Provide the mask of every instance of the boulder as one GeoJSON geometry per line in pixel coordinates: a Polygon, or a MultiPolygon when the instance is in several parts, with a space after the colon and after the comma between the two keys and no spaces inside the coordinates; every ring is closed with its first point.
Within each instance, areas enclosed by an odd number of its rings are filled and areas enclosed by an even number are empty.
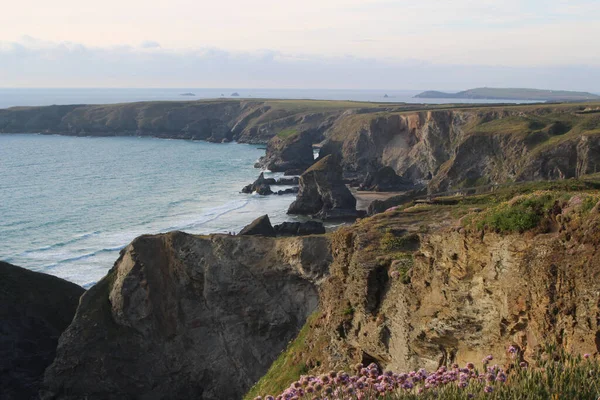
{"type": "Polygon", "coordinates": [[[274,226],[275,231],[278,236],[288,236],[305,235],[320,234],[324,234],[326,231],[322,222],[314,221],[308,221],[306,222],[284,222],[281,224],[274,226]]]}
{"type": "Polygon", "coordinates": [[[74,284],[53,276],[35,272],[0,261],[0,398],[4,400],[23,400],[36,399],[43,380],[44,371],[54,359],[59,337],[72,321],[79,302],[80,296],[84,293],[84,289],[74,284]]]}
{"type": "Polygon", "coordinates": [[[271,236],[271,237],[276,235],[276,233],[267,214],[255,219],[255,220],[240,231],[238,235],[254,235],[271,236]]]}
{"type": "Polygon", "coordinates": [[[324,277],[331,259],[328,238],[324,235],[299,238],[278,238],[220,235],[202,236],[174,232],[166,234],[142,236],[136,239],[121,252],[121,256],[106,276],[84,294],[73,322],[61,337],[54,363],[46,370],[42,398],[64,400],[185,399],[208,400],[241,399],[251,386],[263,376],[276,358],[297,335],[309,315],[315,311],[319,302],[317,285],[324,277]]]}
{"type": "Polygon", "coordinates": [[[310,132],[304,131],[284,137],[276,136],[269,140],[265,156],[261,158],[255,167],[264,168],[274,172],[284,172],[292,170],[295,172],[302,172],[308,168],[314,163],[313,145],[313,136],[310,132]]]}
{"type": "Polygon", "coordinates": [[[375,191],[380,192],[403,191],[409,190],[414,187],[413,183],[397,175],[392,167],[387,166],[381,168],[374,173],[368,173],[365,179],[359,187],[360,190],[375,191]]]}
{"type": "Polygon", "coordinates": [[[296,200],[289,206],[288,214],[313,215],[313,217],[324,220],[345,219],[352,219],[357,217],[356,204],[356,200],[344,183],[342,175],[342,170],[335,156],[333,155],[328,155],[316,163],[301,176],[299,182],[299,192],[296,200]]]}

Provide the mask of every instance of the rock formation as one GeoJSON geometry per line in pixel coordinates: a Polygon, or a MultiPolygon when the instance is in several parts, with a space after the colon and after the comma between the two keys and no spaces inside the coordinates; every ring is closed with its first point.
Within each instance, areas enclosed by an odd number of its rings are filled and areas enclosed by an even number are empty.
{"type": "Polygon", "coordinates": [[[358,362],[366,363],[375,362],[385,369],[404,371],[416,368],[436,369],[440,365],[480,360],[491,353],[500,366],[511,359],[506,350],[509,345],[517,346],[527,362],[538,348],[551,343],[577,354],[600,352],[600,296],[597,289],[600,276],[600,258],[597,253],[600,243],[600,202],[589,211],[590,204],[584,208],[582,198],[576,195],[559,205],[555,203],[552,213],[536,232],[503,234],[464,229],[445,212],[440,212],[434,207],[381,214],[333,233],[331,252],[335,255],[328,278],[320,288],[320,314],[309,327],[303,343],[297,343],[292,357],[301,357],[312,373],[348,368],[358,362]],[[428,224],[429,233],[421,229],[425,220],[428,224]]]}
{"type": "Polygon", "coordinates": [[[0,397],[4,400],[23,400],[36,399],[43,379],[44,370],[54,361],[58,338],[71,322],[78,304],[80,296],[84,293],[84,289],[74,284],[52,276],[27,270],[4,262],[0,262],[0,397]]]}
{"type": "Polygon", "coordinates": [[[323,236],[277,239],[253,236],[231,236],[227,235],[193,236],[178,232],[168,234],[139,237],[123,250],[119,259],[106,277],[84,294],[73,322],[61,337],[55,361],[46,371],[43,399],[86,400],[140,398],[165,399],[240,399],[244,393],[267,369],[279,353],[296,334],[318,304],[317,283],[323,279],[330,261],[328,239],[323,236]]]}
{"type": "Polygon", "coordinates": [[[267,145],[266,155],[260,159],[254,167],[265,168],[274,172],[285,172],[289,170],[304,170],[310,167],[314,163],[313,146],[313,135],[309,132],[304,131],[284,137],[276,136],[269,141],[267,145]]]}
{"type": "Polygon", "coordinates": [[[258,218],[248,225],[241,230],[238,235],[257,235],[273,237],[276,236],[276,232],[271,223],[269,218],[266,214],[258,218]]]}
{"type": "Polygon", "coordinates": [[[411,190],[415,184],[397,175],[393,168],[386,166],[388,167],[383,167],[374,173],[368,173],[364,181],[360,186],[360,190],[383,192],[402,191],[411,190]]]}
{"type": "Polygon", "coordinates": [[[288,236],[304,235],[321,234],[325,234],[326,232],[325,228],[322,222],[314,221],[308,221],[304,222],[284,222],[278,225],[274,225],[274,230],[278,236],[288,236]]]}
{"type": "Polygon", "coordinates": [[[342,177],[342,171],[335,157],[330,154],[317,162],[300,177],[299,186],[299,192],[296,200],[289,206],[288,214],[294,214],[311,215],[317,218],[325,220],[339,219],[356,218],[357,214],[356,207],[356,200],[344,183],[342,177]]]}
{"type": "Polygon", "coordinates": [[[276,183],[275,179],[271,178],[265,178],[262,172],[261,173],[255,182],[246,186],[242,189],[242,193],[250,194],[256,192],[261,195],[269,195],[273,193],[269,185],[276,183]]]}

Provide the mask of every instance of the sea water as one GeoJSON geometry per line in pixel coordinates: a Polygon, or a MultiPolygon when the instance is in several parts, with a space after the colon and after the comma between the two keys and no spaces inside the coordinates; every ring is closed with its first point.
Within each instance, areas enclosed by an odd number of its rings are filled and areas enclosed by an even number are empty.
{"type": "Polygon", "coordinates": [[[48,273],[88,287],[103,277],[117,259],[119,251],[139,235],[179,230],[196,234],[236,232],[257,217],[268,213],[273,223],[294,219],[286,215],[287,206],[295,199],[295,195],[271,196],[247,195],[240,192],[241,188],[256,179],[260,171],[252,167],[254,163],[265,151],[257,146],[233,143],[222,144],[194,141],[131,137],[96,138],[10,134],[0,134],[0,259],[32,270],[48,273]]]}

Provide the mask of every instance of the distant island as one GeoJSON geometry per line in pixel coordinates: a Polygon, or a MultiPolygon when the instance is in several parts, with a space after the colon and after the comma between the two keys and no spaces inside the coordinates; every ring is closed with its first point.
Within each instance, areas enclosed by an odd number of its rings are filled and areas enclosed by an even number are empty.
{"type": "Polygon", "coordinates": [[[190,92],[185,92],[187,93],[182,93],[181,96],[188,96],[192,97],[196,95],[195,94],[190,92]]]}
{"type": "Polygon", "coordinates": [[[487,88],[485,87],[466,90],[456,93],[450,93],[438,91],[425,91],[413,97],[418,98],[441,99],[464,99],[487,100],[512,100],[535,101],[575,101],[600,100],[600,96],[587,92],[564,91],[558,90],[545,90],[521,88],[487,88]]]}
{"type": "Polygon", "coordinates": [[[239,93],[235,92],[230,95],[233,97],[239,97],[240,96],[239,93]]]}

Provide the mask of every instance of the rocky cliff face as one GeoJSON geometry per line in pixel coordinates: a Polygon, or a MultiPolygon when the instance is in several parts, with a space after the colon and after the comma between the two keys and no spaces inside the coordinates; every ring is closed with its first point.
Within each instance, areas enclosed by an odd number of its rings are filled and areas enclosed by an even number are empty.
{"type": "Polygon", "coordinates": [[[308,338],[292,356],[301,359],[312,372],[346,369],[359,362],[366,363],[375,362],[383,368],[401,371],[422,367],[431,370],[445,363],[477,361],[492,353],[499,365],[510,360],[506,350],[509,345],[517,345],[522,351],[523,357],[528,360],[537,346],[553,343],[575,353],[600,353],[600,294],[597,283],[600,278],[600,259],[597,254],[600,241],[600,202],[590,211],[582,211],[581,197],[574,197],[552,210],[556,214],[544,228],[536,232],[505,234],[465,230],[451,215],[451,208],[417,206],[404,212],[388,212],[339,231],[332,238],[333,262],[330,269],[330,276],[321,287],[320,315],[309,326],[308,338]],[[430,223],[430,233],[423,233],[423,220],[430,223]]]}
{"type": "Polygon", "coordinates": [[[318,305],[317,284],[325,276],[329,262],[329,241],[323,236],[281,239],[247,236],[218,235],[203,237],[174,232],[170,234],[140,237],[123,250],[119,259],[108,275],[83,296],[74,321],[60,339],[56,360],[46,372],[44,399],[118,399],[133,398],[164,399],[183,398],[206,399],[238,399],[267,369],[277,355],[302,327],[307,317],[318,305]]]}
{"type": "Polygon", "coordinates": [[[54,360],[58,338],[71,322],[78,304],[80,296],[84,293],[84,289],[74,284],[49,275],[34,272],[0,261],[0,397],[4,400],[21,400],[36,399],[43,379],[44,371],[54,360]]]}
{"type": "Polygon", "coordinates": [[[302,131],[310,131],[318,136],[331,125],[341,111],[335,109],[325,112],[315,112],[310,106],[302,108],[288,107],[286,102],[279,102],[240,100],[215,100],[211,101],[146,102],[104,105],[80,105],[33,107],[18,107],[7,109],[0,109],[0,133],[40,133],[82,136],[146,136],[184,139],[205,140],[216,142],[235,140],[248,143],[266,143],[278,133],[286,129],[296,129],[302,131]]]}
{"type": "Polygon", "coordinates": [[[299,191],[296,199],[290,206],[288,210],[288,214],[310,215],[323,220],[350,219],[357,217],[356,204],[356,200],[344,183],[342,177],[342,171],[336,156],[332,155],[328,155],[316,163],[301,175],[299,182],[299,191]]]}
{"type": "Polygon", "coordinates": [[[270,140],[267,145],[266,155],[259,160],[255,167],[261,168],[265,168],[273,172],[284,172],[292,170],[304,172],[307,169],[314,163],[313,143],[320,141],[315,139],[311,133],[305,131],[298,133],[294,133],[287,137],[275,137],[270,140]]]}
{"type": "Polygon", "coordinates": [[[348,114],[339,119],[327,134],[328,139],[320,155],[337,154],[341,157],[346,178],[362,178],[384,166],[390,166],[401,176],[414,182],[427,180],[431,192],[435,192],[490,183],[575,177],[596,172],[600,169],[600,117],[596,114],[587,114],[577,106],[537,106],[533,107],[511,107],[480,109],[458,109],[395,113],[348,114]]]}

